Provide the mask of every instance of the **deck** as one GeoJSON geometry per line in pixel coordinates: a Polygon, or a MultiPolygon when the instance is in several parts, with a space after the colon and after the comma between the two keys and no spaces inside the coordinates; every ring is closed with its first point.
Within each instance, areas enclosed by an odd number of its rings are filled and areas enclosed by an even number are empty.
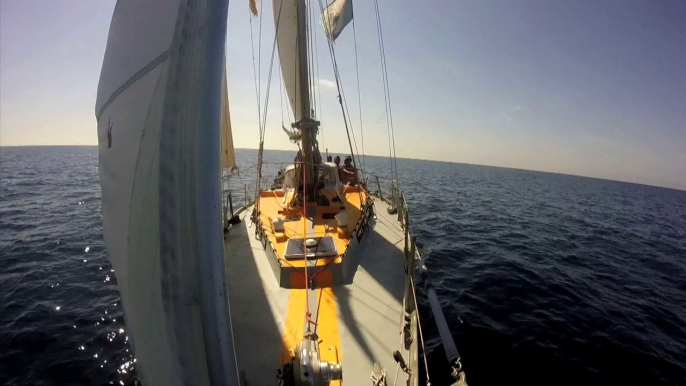
{"type": "MultiPolygon", "coordinates": [[[[362,205],[368,194],[364,191],[360,191],[359,186],[347,187],[340,197],[344,198],[343,202],[334,202],[332,193],[326,195],[331,201],[329,206],[308,206],[308,210],[311,209],[315,212],[305,217],[301,208],[289,211],[285,209],[286,202],[281,191],[263,191],[260,195],[260,219],[264,225],[266,235],[273,246],[278,257],[283,258],[285,254],[287,240],[308,237],[316,237],[331,236],[334,240],[338,251],[344,254],[348,245],[349,235],[343,236],[337,233],[336,220],[331,216],[324,218],[325,213],[333,215],[340,212],[344,212],[348,215],[350,230],[352,231],[360,218],[362,205]],[[279,237],[272,224],[272,220],[279,217],[294,217],[295,220],[285,221],[283,237],[279,237]]],[[[322,258],[316,261],[317,267],[332,263],[336,264],[341,263],[341,258],[322,258]]],[[[294,260],[289,262],[291,266],[301,268],[305,266],[305,260],[294,260]]]]}
{"type": "MultiPolygon", "coordinates": [[[[404,233],[396,216],[388,215],[386,203],[376,198],[375,206],[376,219],[371,218],[368,229],[358,245],[356,238],[345,257],[348,261],[348,284],[307,290],[282,288],[276,280],[261,242],[255,238],[255,225],[250,223],[251,207],[240,213],[241,223],[233,226],[225,238],[225,253],[234,339],[242,385],[278,385],[276,369],[289,360],[290,352],[301,339],[305,328],[306,299],[315,325],[311,326],[320,338],[321,359],[335,362],[338,355],[343,365],[343,382],[348,385],[371,385],[370,377],[375,363],[387,371],[387,382],[392,385],[396,375],[397,365],[392,355],[393,350],[400,350],[411,369],[417,370],[416,336],[412,344],[404,344],[401,333],[405,284],[404,261],[404,233]]],[[[408,376],[400,370],[398,384],[408,384],[408,376]]],[[[332,385],[343,384],[335,380],[332,385]]]]}

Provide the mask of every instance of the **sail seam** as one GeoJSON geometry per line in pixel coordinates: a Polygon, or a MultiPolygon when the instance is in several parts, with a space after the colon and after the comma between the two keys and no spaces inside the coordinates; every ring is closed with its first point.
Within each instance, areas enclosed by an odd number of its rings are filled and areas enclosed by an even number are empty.
{"type": "Polygon", "coordinates": [[[119,95],[134,83],[153,69],[166,60],[169,56],[169,50],[167,50],[150,62],[127,80],[127,81],[114,91],[110,97],[103,105],[98,112],[97,119],[99,120],[101,116],[107,108],[116,98],[119,95]]]}

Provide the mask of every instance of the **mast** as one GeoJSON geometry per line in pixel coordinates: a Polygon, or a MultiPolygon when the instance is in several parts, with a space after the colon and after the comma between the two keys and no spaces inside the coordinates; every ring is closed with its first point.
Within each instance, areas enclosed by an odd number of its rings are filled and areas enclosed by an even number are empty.
{"type": "Polygon", "coordinates": [[[302,133],[302,139],[301,143],[302,151],[302,161],[304,164],[306,172],[305,176],[306,196],[309,200],[315,200],[316,186],[318,178],[318,164],[321,159],[316,146],[316,137],[318,130],[319,122],[312,120],[311,115],[309,88],[308,59],[307,28],[307,11],[305,0],[297,0],[297,18],[298,26],[297,43],[298,53],[299,99],[301,114],[301,120],[293,124],[293,127],[300,129],[302,133]]]}
{"type": "MultiPolygon", "coordinates": [[[[297,0],[297,10],[298,32],[297,39],[299,66],[300,95],[301,121],[306,121],[310,119],[309,81],[308,66],[307,26],[307,10],[305,0],[297,0]],[[304,90],[308,90],[308,92],[304,92],[304,90]]],[[[305,137],[303,138],[303,147],[306,143],[305,137]]]]}

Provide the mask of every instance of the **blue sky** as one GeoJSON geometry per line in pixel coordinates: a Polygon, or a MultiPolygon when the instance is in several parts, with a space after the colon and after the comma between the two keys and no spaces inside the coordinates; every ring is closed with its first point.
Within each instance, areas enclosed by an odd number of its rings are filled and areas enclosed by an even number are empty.
{"type": "MultiPolygon", "coordinates": [[[[686,3],[679,1],[445,1],[437,2],[380,0],[394,117],[397,156],[521,168],[622,180],[686,189],[686,3]]],[[[94,111],[96,90],[114,1],[75,1],[1,0],[0,5],[0,145],[96,144],[94,111]]],[[[230,102],[236,147],[256,148],[259,142],[250,35],[251,27],[247,0],[230,1],[227,52],[230,102]]],[[[364,141],[366,154],[388,155],[388,148],[379,56],[372,1],[356,1],[355,14],[360,71],[364,141]]],[[[331,151],[341,153],[348,147],[334,87],[331,65],[322,32],[318,36],[318,58],[324,139],[319,142],[331,151]]],[[[360,150],[360,141],[352,24],[347,27],[334,45],[360,150]]],[[[268,114],[266,148],[294,149],[280,129],[282,113],[287,122],[287,107],[281,108],[278,68],[275,63],[268,114]]],[[[263,3],[262,44],[258,47],[260,17],[251,19],[257,57],[261,51],[261,92],[264,97],[274,31],[270,0],[263,3]]]]}

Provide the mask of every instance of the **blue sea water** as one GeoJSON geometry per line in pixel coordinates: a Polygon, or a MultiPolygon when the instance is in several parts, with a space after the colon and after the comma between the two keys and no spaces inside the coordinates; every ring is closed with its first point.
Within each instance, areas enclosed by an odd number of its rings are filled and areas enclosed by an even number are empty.
{"type": "MultiPolygon", "coordinates": [[[[564,175],[461,164],[398,159],[399,178],[411,208],[413,226],[462,357],[470,385],[531,384],[686,385],[686,191],[564,175]]],[[[107,260],[102,235],[97,147],[0,147],[0,385],[68,385],[133,384],[137,367],[127,337],[114,274],[107,260]]],[[[446,384],[450,378],[433,320],[420,290],[420,311],[425,333],[432,384],[446,384]]],[[[243,171],[231,181],[235,203],[242,202],[243,183],[254,189],[256,150],[237,150],[237,157],[243,171]]],[[[273,176],[281,163],[292,160],[293,152],[266,151],[265,176],[273,176]]],[[[388,159],[366,156],[365,168],[381,176],[389,175],[388,159]]]]}

